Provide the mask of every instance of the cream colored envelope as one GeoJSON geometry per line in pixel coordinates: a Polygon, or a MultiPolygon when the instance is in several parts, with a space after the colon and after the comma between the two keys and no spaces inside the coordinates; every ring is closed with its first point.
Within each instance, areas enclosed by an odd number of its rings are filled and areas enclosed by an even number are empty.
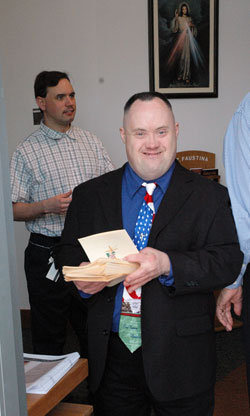
{"type": "Polygon", "coordinates": [[[116,230],[97,234],[79,239],[79,241],[90,261],[87,265],[75,267],[67,266],[63,266],[63,273],[66,281],[74,281],[110,282],[107,286],[112,286],[125,279],[126,275],[130,274],[139,267],[139,264],[125,261],[121,259],[130,254],[139,253],[136,247],[125,230],[116,230]]]}

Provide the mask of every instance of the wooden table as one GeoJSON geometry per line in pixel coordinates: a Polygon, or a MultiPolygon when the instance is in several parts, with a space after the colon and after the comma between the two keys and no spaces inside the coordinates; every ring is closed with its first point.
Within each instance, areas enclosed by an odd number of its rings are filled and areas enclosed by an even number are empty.
{"type": "MultiPolygon", "coordinates": [[[[79,359],[75,365],[67,372],[63,378],[61,378],[47,394],[27,394],[27,404],[28,416],[44,416],[48,414],[54,407],[60,403],[62,399],[68,395],[71,391],[85,379],[87,378],[88,374],[88,363],[87,359],[79,359]]],[[[91,408],[91,406],[78,405],[78,407],[82,406],[91,408]]]]}

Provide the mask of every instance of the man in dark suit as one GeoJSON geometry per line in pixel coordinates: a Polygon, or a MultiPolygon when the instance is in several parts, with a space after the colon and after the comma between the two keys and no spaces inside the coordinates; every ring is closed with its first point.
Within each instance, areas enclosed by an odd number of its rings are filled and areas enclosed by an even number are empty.
{"type": "Polygon", "coordinates": [[[123,283],[109,288],[105,283],[76,282],[72,287],[88,306],[89,374],[90,388],[93,394],[95,416],[149,416],[152,406],[156,415],[208,416],[213,414],[215,373],[214,306],[213,290],[233,282],[241,267],[242,260],[226,188],[185,169],[175,160],[177,138],[179,127],[175,120],[170,103],[161,93],[137,93],[129,99],[124,108],[124,124],[120,131],[127,152],[128,162],[122,168],[82,184],[75,189],[67,215],[61,243],[56,256],[57,266],[78,265],[88,259],[78,242],[78,238],[102,232],[125,228],[133,239],[138,215],[145,193],[142,182],[157,184],[153,194],[155,214],[146,247],[139,251],[126,257],[127,261],[139,263],[139,269],[127,276],[123,283]],[[130,335],[130,330],[141,330],[140,334],[132,334],[132,338],[140,341],[132,353],[119,336],[123,312],[120,316],[125,287],[128,295],[141,301],[141,313],[131,319],[139,318],[139,325],[129,324],[125,329],[125,335],[130,335]]]}

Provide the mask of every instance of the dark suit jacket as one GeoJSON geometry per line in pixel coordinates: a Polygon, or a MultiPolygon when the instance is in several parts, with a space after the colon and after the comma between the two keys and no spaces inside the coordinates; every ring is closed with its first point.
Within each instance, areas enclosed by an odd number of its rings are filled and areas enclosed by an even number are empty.
{"type": "MultiPolygon", "coordinates": [[[[211,387],[215,380],[214,304],[213,289],[225,287],[234,281],[241,268],[242,260],[226,188],[197,174],[186,170],[176,162],[171,182],[158,210],[149,236],[148,245],[168,254],[172,264],[175,286],[170,288],[163,286],[156,278],[142,287],[142,350],[145,374],[148,385],[154,397],[160,400],[172,400],[197,394],[211,387]]],[[[87,258],[77,240],[79,238],[93,234],[122,228],[121,194],[123,167],[80,185],[74,190],[72,202],[68,211],[60,247],[56,257],[57,265],[78,265],[87,258]]],[[[88,320],[90,386],[93,392],[99,387],[104,371],[117,285],[103,290],[86,301],[89,307],[88,320]]]]}

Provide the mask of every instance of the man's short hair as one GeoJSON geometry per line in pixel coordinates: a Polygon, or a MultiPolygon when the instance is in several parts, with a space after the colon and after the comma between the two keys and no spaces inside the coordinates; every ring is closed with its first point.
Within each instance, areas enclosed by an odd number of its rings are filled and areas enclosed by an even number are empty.
{"type": "Polygon", "coordinates": [[[35,99],[39,96],[45,98],[47,94],[47,88],[49,87],[53,87],[57,85],[61,79],[67,79],[70,83],[70,80],[68,74],[64,72],[54,71],[42,71],[37,75],[35,80],[34,87],[35,99]]]}
{"type": "Polygon", "coordinates": [[[171,104],[164,94],[157,92],[141,92],[135,94],[129,98],[124,107],[124,114],[129,111],[129,110],[132,105],[136,100],[147,101],[151,101],[156,98],[158,98],[162,100],[172,112],[172,108],[171,104]]]}

